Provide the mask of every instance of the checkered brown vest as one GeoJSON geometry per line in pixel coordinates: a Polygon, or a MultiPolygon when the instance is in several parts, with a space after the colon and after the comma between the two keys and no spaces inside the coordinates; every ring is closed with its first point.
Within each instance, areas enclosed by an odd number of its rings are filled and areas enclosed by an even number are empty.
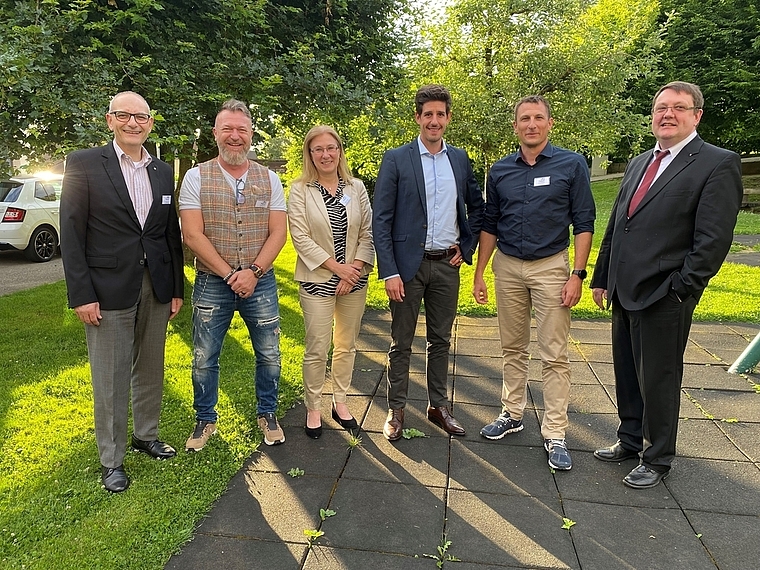
{"type": "MultiPolygon", "coordinates": [[[[201,208],[204,225],[204,233],[220,255],[233,268],[250,266],[255,260],[269,234],[269,211],[271,196],[271,188],[268,169],[250,160],[244,193],[245,203],[237,205],[235,193],[226,180],[216,158],[199,165],[201,185],[200,192],[201,208]]],[[[213,272],[196,258],[196,269],[200,271],[213,272]]]]}

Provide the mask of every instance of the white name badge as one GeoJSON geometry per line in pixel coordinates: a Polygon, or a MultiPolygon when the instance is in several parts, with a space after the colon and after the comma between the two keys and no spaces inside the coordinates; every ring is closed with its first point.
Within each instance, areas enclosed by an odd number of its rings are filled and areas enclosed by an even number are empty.
{"type": "Polygon", "coordinates": [[[340,200],[340,203],[345,206],[347,206],[351,199],[349,195],[343,194],[343,195],[340,200]]]}
{"type": "Polygon", "coordinates": [[[171,200],[172,196],[170,195],[162,195],[162,205],[164,205],[171,204],[171,200]]]}
{"type": "Polygon", "coordinates": [[[550,185],[550,176],[546,176],[542,177],[538,177],[534,178],[534,184],[532,184],[536,187],[542,186],[546,186],[550,185]]]}
{"type": "Polygon", "coordinates": [[[257,200],[255,204],[255,207],[258,208],[267,208],[269,205],[269,201],[265,200],[257,200]]]}

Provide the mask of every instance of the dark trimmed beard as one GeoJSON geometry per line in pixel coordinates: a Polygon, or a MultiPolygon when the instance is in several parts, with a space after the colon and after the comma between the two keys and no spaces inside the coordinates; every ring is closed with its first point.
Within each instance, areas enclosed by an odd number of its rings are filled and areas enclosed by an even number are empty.
{"type": "Polygon", "coordinates": [[[231,151],[222,145],[218,145],[219,153],[222,158],[226,163],[234,166],[238,166],[243,164],[247,162],[248,158],[248,154],[250,147],[246,149],[239,152],[231,151]]]}

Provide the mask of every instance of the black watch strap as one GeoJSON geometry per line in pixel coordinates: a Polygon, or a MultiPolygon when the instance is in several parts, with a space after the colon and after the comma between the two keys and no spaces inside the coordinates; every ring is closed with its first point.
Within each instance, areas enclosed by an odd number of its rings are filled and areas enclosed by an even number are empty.
{"type": "Polygon", "coordinates": [[[572,275],[574,275],[578,276],[581,280],[585,280],[587,276],[587,271],[584,269],[576,269],[572,271],[572,275]]]}

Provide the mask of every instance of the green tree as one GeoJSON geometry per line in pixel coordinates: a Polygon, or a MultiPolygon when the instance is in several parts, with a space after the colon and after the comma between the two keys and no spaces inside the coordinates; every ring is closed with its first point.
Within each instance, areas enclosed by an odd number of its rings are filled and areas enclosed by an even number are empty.
{"type": "Polygon", "coordinates": [[[423,32],[431,47],[428,53],[413,63],[414,76],[418,83],[435,81],[450,86],[454,99],[454,119],[450,128],[450,139],[467,148],[481,172],[486,171],[495,160],[514,150],[516,142],[512,127],[514,102],[526,94],[541,94],[550,101],[557,121],[551,137],[554,142],[589,155],[608,154],[623,133],[644,133],[645,118],[631,111],[632,102],[624,90],[632,79],[654,73],[659,63],[662,29],[656,25],[658,0],[458,0],[447,9],[445,21],[424,27],[423,32]]]}
{"type": "Polygon", "coordinates": [[[350,117],[370,102],[398,72],[394,58],[401,40],[393,26],[394,17],[402,5],[398,0],[211,0],[196,3],[186,0],[0,0],[0,17],[5,24],[0,33],[0,127],[6,135],[0,141],[0,156],[10,159],[26,156],[38,161],[60,157],[72,149],[100,143],[108,138],[102,117],[111,94],[128,88],[142,93],[159,113],[152,141],[161,143],[165,158],[181,157],[185,169],[198,152],[201,158],[214,152],[209,129],[219,102],[231,96],[251,102],[258,130],[269,134],[277,117],[284,124],[303,127],[317,116],[350,117]]]}
{"type": "Polygon", "coordinates": [[[684,80],[699,84],[705,97],[705,107],[699,130],[705,140],[741,153],[757,152],[760,148],[760,125],[753,119],[757,114],[760,96],[760,8],[756,0],[663,0],[663,20],[671,11],[673,15],[666,39],[664,70],[665,81],[684,80]]]}

